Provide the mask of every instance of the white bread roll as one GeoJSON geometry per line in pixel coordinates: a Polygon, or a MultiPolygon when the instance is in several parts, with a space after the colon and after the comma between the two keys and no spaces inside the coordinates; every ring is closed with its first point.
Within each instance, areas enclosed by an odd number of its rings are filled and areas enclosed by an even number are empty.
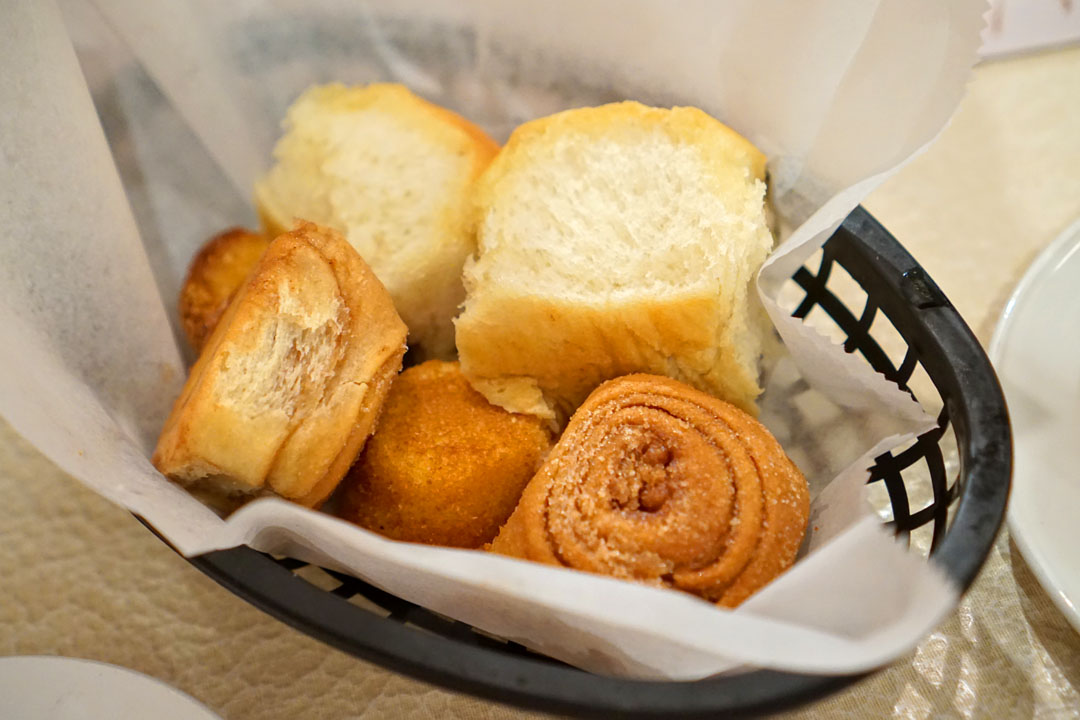
{"type": "Polygon", "coordinates": [[[460,275],[464,261],[474,251],[474,240],[466,225],[472,183],[497,151],[499,147],[476,126],[449,111],[418,98],[401,85],[380,84],[357,88],[334,84],[309,88],[291,105],[284,122],[285,133],[274,150],[275,166],[255,184],[256,205],[269,235],[274,236],[291,228],[297,218],[339,229],[385,285],[409,331],[409,343],[421,357],[454,358],[453,318],[464,296],[460,275]]]}
{"type": "Polygon", "coordinates": [[[466,303],[455,327],[461,367],[472,384],[492,402],[514,412],[533,413],[563,422],[597,385],[608,379],[638,371],[673,377],[756,414],[760,354],[770,328],[751,281],[774,244],[765,216],[765,158],[747,139],[695,108],[658,109],[627,102],[568,111],[521,125],[476,184],[474,221],[479,255],[465,269],[466,303]]]}

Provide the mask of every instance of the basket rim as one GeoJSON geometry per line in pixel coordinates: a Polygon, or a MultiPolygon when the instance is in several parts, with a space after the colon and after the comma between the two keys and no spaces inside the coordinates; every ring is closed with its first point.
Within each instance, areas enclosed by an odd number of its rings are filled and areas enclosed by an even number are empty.
{"type": "MultiPolygon", "coordinates": [[[[341,597],[317,588],[246,545],[189,558],[189,562],[234,594],[289,625],[336,648],[389,669],[443,687],[526,708],[589,717],[609,717],[613,712],[630,717],[715,717],[720,711],[730,717],[749,716],[786,709],[831,694],[881,669],[854,675],[828,676],[757,670],[694,681],[647,681],[604,676],[526,656],[509,655],[437,635],[418,632],[402,624],[357,608],[341,597]]],[[[828,240],[844,248],[844,266],[864,279],[892,290],[876,300],[911,347],[917,347],[924,366],[938,387],[947,386],[946,409],[955,428],[963,485],[950,529],[930,559],[964,592],[970,587],[990,550],[1004,519],[1012,469],[1012,440],[1004,396],[990,361],[967,325],[927,273],[884,227],[859,205],[828,240]]]]}

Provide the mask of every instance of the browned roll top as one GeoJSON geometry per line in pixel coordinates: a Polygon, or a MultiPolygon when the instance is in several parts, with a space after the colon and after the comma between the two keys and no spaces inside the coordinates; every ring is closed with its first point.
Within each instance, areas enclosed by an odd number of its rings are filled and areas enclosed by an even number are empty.
{"type": "Polygon", "coordinates": [[[637,374],[613,380],[599,386],[576,412],[550,456],[527,487],[517,508],[490,547],[501,554],[684,590],[731,608],[737,605],[792,564],[808,524],[809,500],[805,479],[764,426],[735,407],[669,378],[637,374]]]}

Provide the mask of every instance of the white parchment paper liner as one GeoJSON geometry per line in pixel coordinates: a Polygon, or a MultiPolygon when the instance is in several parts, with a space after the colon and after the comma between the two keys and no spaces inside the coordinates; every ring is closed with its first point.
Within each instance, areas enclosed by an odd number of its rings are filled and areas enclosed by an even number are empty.
{"type": "Polygon", "coordinates": [[[856,203],[939,133],[959,101],[978,43],[982,2],[922,0],[684,3],[561,0],[538,5],[498,2],[245,4],[70,0],[61,12],[49,2],[15,2],[0,33],[0,158],[0,412],[57,464],[102,495],[142,516],[185,555],[246,544],[348,571],[403,598],[593,671],[649,678],[691,679],[752,666],[815,673],[855,673],[887,663],[912,646],[954,606],[958,592],[932,567],[889,539],[862,497],[867,468],[874,456],[934,424],[919,407],[865,364],[789,316],[776,302],[783,285],[856,203]],[[688,596],[480,553],[390,542],[329,516],[272,499],[254,502],[223,521],[158,474],[146,459],[185,373],[174,321],[176,291],[193,249],[215,230],[252,219],[246,193],[265,163],[285,107],[305,85],[328,81],[397,80],[477,121],[501,141],[518,122],[567,107],[633,97],[654,104],[697,104],[745,134],[768,154],[775,204],[791,232],[760,274],[760,293],[790,352],[770,375],[761,414],[806,473],[814,495],[810,535],[796,566],[732,613],[688,596]]]}

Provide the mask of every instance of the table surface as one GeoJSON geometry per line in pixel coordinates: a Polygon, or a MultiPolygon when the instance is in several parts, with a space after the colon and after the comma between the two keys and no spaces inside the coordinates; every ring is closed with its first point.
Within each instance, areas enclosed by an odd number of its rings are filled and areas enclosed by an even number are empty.
{"type": "MultiPolygon", "coordinates": [[[[0,655],[53,654],[101,660],[144,672],[188,692],[229,720],[415,717],[480,719],[542,716],[451,693],[386,671],[322,645],[247,605],[187,564],[125,512],[87,490],[50,463],[0,421],[0,578],[0,655]]],[[[990,62],[979,67],[957,116],[937,142],[869,198],[865,205],[920,260],[986,345],[1007,298],[1035,255],[1080,215],[1080,48],[990,62]]],[[[892,667],[825,701],[782,716],[788,718],[1080,718],[1080,639],[1041,588],[1004,530],[975,584],[954,613],[913,651],[892,667]]]]}

